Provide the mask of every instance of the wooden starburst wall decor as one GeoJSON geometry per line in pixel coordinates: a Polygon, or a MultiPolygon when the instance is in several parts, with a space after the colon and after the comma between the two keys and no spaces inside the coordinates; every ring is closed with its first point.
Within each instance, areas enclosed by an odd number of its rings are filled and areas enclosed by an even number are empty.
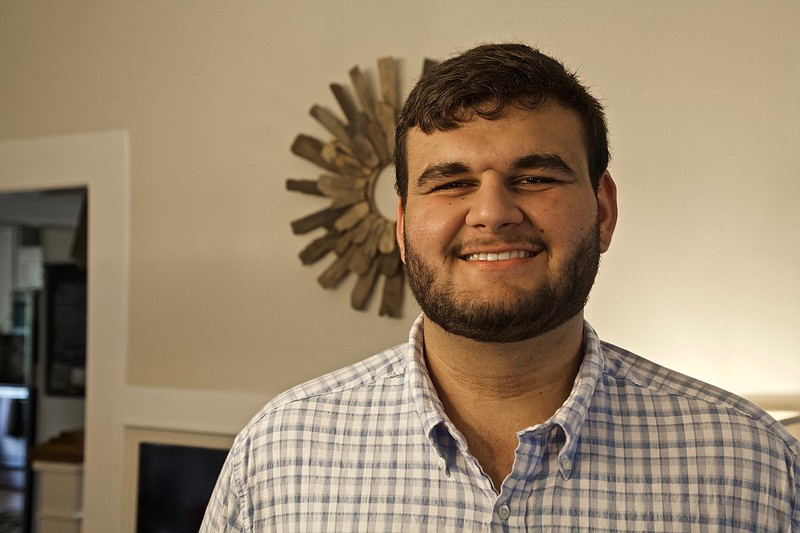
{"type": "MultiPolygon", "coordinates": [[[[379,315],[401,318],[404,289],[404,273],[395,235],[395,220],[387,218],[378,208],[376,201],[376,184],[380,178],[394,181],[393,151],[396,120],[402,103],[399,93],[398,62],[394,57],[378,58],[379,98],[374,98],[371,85],[357,65],[348,72],[357,99],[352,98],[347,88],[334,82],[329,86],[346,119],[346,123],[324,106],[314,105],[309,113],[334,137],[326,142],[305,134],[298,134],[290,150],[324,170],[316,180],[288,178],[286,184],[287,190],[330,198],[330,206],[291,222],[292,232],[300,236],[322,227],[327,233],[308,244],[298,255],[303,265],[313,264],[332,252],[337,256],[316,280],[324,289],[334,289],[351,273],[358,277],[351,294],[351,306],[357,310],[365,310],[380,277],[384,279],[379,315]]],[[[437,62],[425,59],[423,73],[434,66],[437,62]]]]}

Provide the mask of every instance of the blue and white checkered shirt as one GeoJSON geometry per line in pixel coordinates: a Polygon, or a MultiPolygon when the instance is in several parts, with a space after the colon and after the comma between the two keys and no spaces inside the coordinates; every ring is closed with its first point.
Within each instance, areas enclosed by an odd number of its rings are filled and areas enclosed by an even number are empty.
{"type": "Polygon", "coordinates": [[[268,404],[237,437],[209,503],[201,532],[435,531],[439,532],[518,531],[670,531],[754,531],[777,532],[800,531],[799,443],[775,421],[747,401],[600,341],[591,327],[585,325],[584,342],[585,357],[569,398],[549,420],[520,432],[513,471],[503,482],[499,496],[471,453],[462,434],[447,419],[424,364],[422,319],[416,320],[407,343],[287,391],[268,404]]]}

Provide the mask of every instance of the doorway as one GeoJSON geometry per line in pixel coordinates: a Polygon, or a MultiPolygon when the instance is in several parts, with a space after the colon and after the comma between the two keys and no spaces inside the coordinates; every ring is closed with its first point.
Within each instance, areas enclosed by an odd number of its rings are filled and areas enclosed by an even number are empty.
{"type": "Polygon", "coordinates": [[[31,449],[66,431],[81,431],[85,420],[86,286],[87,195],[85,187],[0,194],[0,533],[31,532],[33,519],[33,477],[31,469],[31,449]]]}
{"type": "Polygon", "coordinates": [[[86,386],[92,391],[85,406],[86,427],[80,523],[83,531],[118,531],[123,509],[121,462],[124,436],[123,407],[131,404],[125,377],[128,331],[128,283],[129,183],[130,140],[127,131],[106,131],[24,139],[0,140],[0,192],[13,192],[59,188],[86,187],[90,197],[88,262],[91,275],[88,281],[88,324],[86,386]]]}

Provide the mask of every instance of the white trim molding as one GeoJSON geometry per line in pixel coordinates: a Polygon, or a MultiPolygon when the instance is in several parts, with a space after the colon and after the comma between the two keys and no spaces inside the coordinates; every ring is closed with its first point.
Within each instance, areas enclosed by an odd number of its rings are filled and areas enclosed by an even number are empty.
{"type": "Polygon", "coordinates": [[[121,394],[125,383],[125,365],[128,340],[129,165],[129,139],[126,131],[103,132],[5,141],[0,142],[0,192],[19,192],[36,190],[87,187],[89,197],[88,250],[89,278],[87,292],[87,372],[86,431],[83,496],[83,531],[118,531],[121,512],[121,472],[123,433],[119,415],[121,394]]]}

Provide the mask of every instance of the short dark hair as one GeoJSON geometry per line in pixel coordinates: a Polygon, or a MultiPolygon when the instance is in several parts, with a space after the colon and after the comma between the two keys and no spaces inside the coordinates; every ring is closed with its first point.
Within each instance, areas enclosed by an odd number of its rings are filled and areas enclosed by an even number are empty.
{"type": "Polygon", "coordinates": [[[471,49],[438,65],[424,74],[409,94],[399,116],[395,137],[395,186],[404,206],[408,195],[407,134],[411,128],[418,127],[425,133],[452,130],[476,116],[491,120],[498,118],[507,106],[512,105],[533,109],[548,101],[554,101],[577,112],[583,122],[590,177],[595,190],[608,166],[609,152],[606,117],[602,105],[579,80],[576,74],[570,71],[559,61],[524,44],[485,44],[471,49]]]}

